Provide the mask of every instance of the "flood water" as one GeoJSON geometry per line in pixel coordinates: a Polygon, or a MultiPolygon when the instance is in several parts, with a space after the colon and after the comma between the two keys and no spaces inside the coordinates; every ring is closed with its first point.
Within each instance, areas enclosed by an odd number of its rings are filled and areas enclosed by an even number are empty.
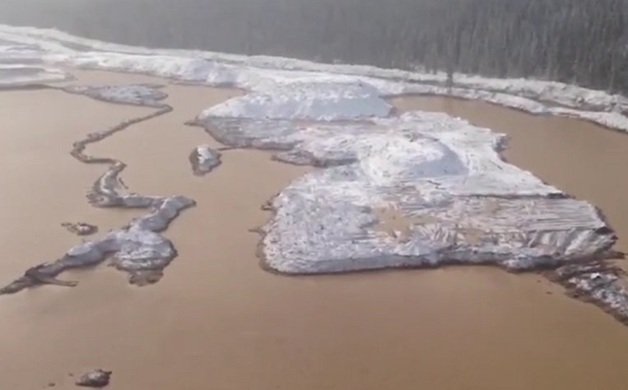
{"type": "MultiPolygon", "coordinates": [[[[628,329],[597,308],[564,296],[562,288],[534,274],[514,275],[489,267],[452,267],[434,270],[411,270],[314,277],[285,277],[262,271],[255,253],[260,237],[248,230],[264,223],[269,216],[259,206],[308,169],[271,161],[267,153],[251,151],[224,151],[223,165],[204,178],[193,176],[187,156],[198,144],[218,145],[200,129],[182,125],[205,108],[237,95],[239,91],[172,85],[165,88],[174,112],[135,126],[87,148],[90,155],[116,157],[129,165],[122,175],[130,190],[144,194],[189,196],[199,204],[183,213],[166,232],[180,253],[157,285],[138,289],[127,284],[126,275],[104,265],[90,270],[66,273],[61,278],[81,282],[75,289],[47,286],[0,298],[0,389],[34,390],[54,383],[57,390],[75,389],[71,375],[95,368],[113,369],[112,390],[290,389],[309,390],[415,390],[579,390],[628,388],[628,329]]],[[[0,23],[58,28],[73,34],[108,41],[154,47],[188,48],[402,67],[408,65],[417,46],[415,38],[404,30],[422,20],[414,0],[79,0],[0,0],[0,23]]],[[[82,221],[98,224],[102,232],[121,226],[140,213],[130,210],[104,210],[91,207],[83,196],[104,168],[80,163],[68,155],[73,142],[93,131],[145,113],[147,109],[108,104],[52,90],[0,92],[0,174],[3,184],[0,194],[0,280],[7,282],[35,263],[52,260],[79,241],[59,226],[60,222],[82,221]]],[[[393,101],[400,110],[442,111],[511,136],[505,158],[562,190],[601,208],[620,237],[618,249],[628,252],[628,185],[623,178],[628,162],[628,136],[572,119],[539,117],[482,103],[430,97],[407,97],[393,101]]],[[[97,72],[78,72],[82,82],[94,84],[164,81],[153,78],[97,72]]]]}
{"type": "MultiPolygon", "coordinates": [[[[182,125],[202,110],[241,92],[170,84],[166,89],[174,112],[140,124],[88,147],[88,154],[115,157],[129,164],[122,177],[132,191],[149,194],[190,196],[199,206],[184,212],[166,233],[180,252],[158,284],[140,289],[127,284],[126,275],[105,266],[61,276],[81,281],[75,289],[47,286],[0,299],[0,387],[15,390],[39,389],[53,382],[58,389],[73,389],[71,374],[98,367],[113,370],[113,390],[295,389],[312,390],[380,389],[560,390],[623,389],[628,382],[628,330],[596,307],[566,297],[559,287],[534,274],[516,275],[488,267],[452,267],[435,270],[411,270],[317,277],[285,277],[262,271],[255,253],[259,236],[248,231],[269,217],[259,206],[308,169],[273,162],[266,152],[224,151],[222,166],[204,178],[193,176],[187,157],[194,147],[203,143],[216,145],[203,130],[182,125]]],[[[0,215],[11,215],[11,225],[4,226],[0,275],[7,281],[28,267],[65,251],[78,240],[57,226],[64,219],[82,219],[109,227],[134,216],[130,211],[92,211],[83,194],[100,173],[98,167],[82,165],[67,154],[73,141],[90,131],[142,113],[142,108],[113,105],[55,91],[0,92],[0,127],[11,130],[3,133],[0,152],[7,160],[1,169],[4,182],[11,183],[10,196],[0,198],[0,215]],[[23,102],[47,108],[41,115],[28,115],[23,102]],[[45,201],[51,208],[36,207],[45,201]]],[[[399,109],[444,110],[513,136],[507,158],[562,189],[601,207],[621,236],[627,238],[626,187],[619,181],[628,158],[628,137],[585,123],[565,119],[536,117],[484,104],[433,98],[403,98],[394,102],[399,109]]],[[[147,77],[80,71],[81,82],[101,84],[157,81],[147,77]]]]}

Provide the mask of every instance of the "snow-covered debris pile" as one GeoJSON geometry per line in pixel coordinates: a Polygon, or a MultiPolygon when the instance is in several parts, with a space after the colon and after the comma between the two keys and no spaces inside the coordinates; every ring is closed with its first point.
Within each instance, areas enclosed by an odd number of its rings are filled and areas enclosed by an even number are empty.
{"type": "Polygon", "coordinates": [[[371,123],[344,124],[333,121],[347,113],[341,104],[313,110],[309,103],[318,92],[316,84],[312,89],[292,93],[296,97],[291,105],[278,104],[270,117],[257,105],[237,104],[240,98],[204,112],[197,120],[217,139],[231,146],[277,150],[276,158],[287,162],[331,168],[314,172],[294,181],[273,200],[274,216],[264,228],[264,260],[269,268],[288,273],[319,273],[395,267],[433,266],[445,263],[491,263],[510,269],[528,269],[605,256],[616,239],[594,207],[585,202],[569,198],[559,190],[543,183],[531,174],[504,162],[497,152],[503,145],[503,136],[443,114],[411,113],[393,118],[375,108],[364,114],[372,116],[371,123]],[[385,223],[377,217],[377,210],[396,210],[407,223],[403,233],[385,234],[385,223]],[[320,121],[313,124],[298,125],[284,118],[293,119],[296,111],[302,117],[320,121]],[[307,102],[297,111],[293,107],[300,99],[307,102]]]}

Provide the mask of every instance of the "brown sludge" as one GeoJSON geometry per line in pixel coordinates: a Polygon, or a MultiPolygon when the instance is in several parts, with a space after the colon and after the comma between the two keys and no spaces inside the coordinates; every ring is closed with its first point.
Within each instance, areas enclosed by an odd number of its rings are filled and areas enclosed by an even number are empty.
{"type": "MultiPolygon", "coordinates": [[[[164,88],[175,111],[132,127],[88,148],[89,154],[114,157],[128,164],[122,176],[130,189],[140,194],[185,195],[197,201],[197,207],[179,216],[166,233],[180,252],[160,283],[144,289],[133,288],[110,267],[68,273],[67,278],[81,280],[75,289],[36,289],[0,299],[0,388],[30,390],[55,381],[57,389],[75,389],[74,381],[66,374],[103,366],[114,371],[116,390],[293,389],[459,389],[498,390],[622,388],[628,379],[624,364],[628,357],[628,333],[625,327],[597,309],[559,294],[560,286],[538,281],[536,275],[514,275],[489,267],[453,267],[435,270],[395,271],[349,275],[290,278],[267,273],[258,267],[255,251],[259,236],[246,230],[264,223],[269,215],[259,207],[291,180],[309,169],[274,162],[262,151],[223,150],[222,165],[202,179],[191,174],[188,158],[191,149],[203,143],[218,148],[202,129],[182,125],[202,110],[239,92],[173,85],[164,88]]],[[[3,218],[0,273],[7,280],[37,262],[68,250],[78,240],[57,227],[63,220],[90,220],[104,231],[126,224],[137,212],[130,210],[104,210],[90,207],[84,195],[103,168],[79,163],[68,154],[73,142],[95,128],[105,127],[145,112],[143,108],[114,105],[48,90],[0,93],[0,142],[4,188],[0,195],[0,214],[3,218]]],[[[628,147],[598,128],[575,121],[534,117],[484,105],[475,107],[478,115],[505,120],[492,126],[500,132],[515,124],[532,139],[514,140],[507,157],[564,190],[600,205],[624,240],[628,218],[621,211],[622,192],[608,193],[609,183],[615,188],[628,147]],[[550,171],[581,154],[567,175],[553,178],[515,158],[529,158],[541,167],[540,150],[547,150],[550,171]],[[596,173],[592,167],[604,166],[598,161],[615,162],[596,173]],[[601,190],[604,198],[587,198],[601,190]],[[583,153],[600,159],[586,162],[583,153]],[[578,193],[579,184],[590,193],[578,193]],[[563,148],[551,151],[548,143],[563,148]],[[569,131],[584,125],[581,133],[569,131]]],[[[146,77],[87,72],[79,74],[82,84],[156,82],[146,77]]]]}

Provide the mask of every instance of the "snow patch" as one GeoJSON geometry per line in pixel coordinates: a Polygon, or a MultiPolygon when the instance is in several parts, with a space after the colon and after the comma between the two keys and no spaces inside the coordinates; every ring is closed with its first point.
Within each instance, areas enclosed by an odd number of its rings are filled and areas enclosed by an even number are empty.
{"type": "Polygon", "coordinates": [[[71,78],[69,74],[57,69],[25,65],[2,65],[0,61],[0,88],[22,88],[30,86],[41,85],[47,83],[58,82],[67,80],[71,78]]]}
{"type": "Polygon", "coordinates": [[[234,98],[224,103],[206,110],[201,114],[201,118],[206,117],[254,118],[328,121],[337,120],[356,120],[388,116],[392,110],[392,106],[380,97],[377,90],[371,87],[357,84],[307,83],[297,83],[287,86],[282,86],[270,89],[267,93],[255,92],[239,97],[234,98]]]}

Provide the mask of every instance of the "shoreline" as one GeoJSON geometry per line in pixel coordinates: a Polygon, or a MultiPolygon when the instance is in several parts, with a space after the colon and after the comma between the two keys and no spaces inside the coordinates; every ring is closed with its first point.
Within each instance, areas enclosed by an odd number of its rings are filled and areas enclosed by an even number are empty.
{"type": "Polygon", "coordinates": [[[194,82],[220,88],[255,89],[251,79],[234,78],[230,73],[236,68],[262,74],[266,71],[300,71],[314,74],[325,72],[344,80],[348,77],[374,84],[391,84],[381,91],[382,95],[401,96],[406,94],[435,95],[457,97],[472,96],[471,99],[495,103],[511,108],[517,108],[533,114],[543,113],[585,119],[602,126],[628,132],[628,118],[619,113],[628,111],[628,98],[623,96],[554,81],[518,78],[502,79],[457,73],[453,90],[443,86],[447,80],[445,72],[425,73],[395,69],[385,69],[367,65],[328,64],[282,57],[254,56],[209,52],[197,50],[156,49],[109,43],[78,37],[53,29],[0,25],[0,35],[9,40],[22,39],[30,44],[40,44],[64,54],[44,55],[43,62],[53,65],[65,65],[94,70],[108,70],[148,75],[186,82],[194,82]],[[126,55],[147,56],[156,55],[166,63],[165,67],[134,68],[133,64],[119,62],[126,55]],[[82,49],[93,48],[107,58],[107,51],[113,52],[102,64],[93,57],[81,56],[76,44],[82,49]],[[550,102],[558,107],[548,107],[544,102],[550,102]],[[188,76],[184,73],[191,69],[193,73],[188,76]]]}
{"type": "MultiPolygon", "coordinates": [[[[539,117],[559,117],[572,119],[590,123],[604,130],[616,132],[625,136],[628,136],[628,127],[624,128],[613,127],[613,126],[583,117],[557,114],[551,113],[540,113],[520,107],[512,106],[506,104],[493,101],[476,98],[451,95],[445,93],[441,94],[435,93],[410,93],[390,96],[391,99],[400,99],[417,97],[432,98],[442,98],[462,101],[481,102],[503,109],[507,109],[539,117]]],[[[621,115],[628,120],[628,116],[621,115]]],[[[545,104],[544,102],[540,102],[541,104],[545,104]]]]}

